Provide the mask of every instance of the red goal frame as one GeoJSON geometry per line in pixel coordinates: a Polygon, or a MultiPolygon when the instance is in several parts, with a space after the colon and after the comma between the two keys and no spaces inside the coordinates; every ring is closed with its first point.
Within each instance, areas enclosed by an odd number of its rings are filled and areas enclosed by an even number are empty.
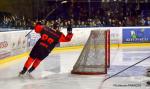
{"type": "Polygon", "coordinates": [[[110,66],[110,30],[105,30],[105,63],[104,68],[105,66],[105,71],[103,72],[81,72],[73,71],[72,69],[71,74],[87,75],[96,75],[107,74],[107,70],[110,66]]]}

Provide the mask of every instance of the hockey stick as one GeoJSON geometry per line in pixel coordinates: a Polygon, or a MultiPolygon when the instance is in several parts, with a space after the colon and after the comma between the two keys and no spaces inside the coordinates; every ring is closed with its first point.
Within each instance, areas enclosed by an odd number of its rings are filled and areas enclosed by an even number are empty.
{"type": "Polygon", "coordinates": [[[51,15],[59,6],[65,3],[67,3],[67,1],[62,1],[60,5],[56,7],[51,11],[48,13],[44,19],[46,22],[47,17],[51,15]]]}
{"type": "MultiPolygon", "coordinates": [[[[51,11],[48,13],[44,19],[44,23],[46,21],[48,20],[46,20],[48,16],[49,16],[57,9],[58,9],[60,5],[61,5],[68,2],[66,1],[62,1],[59,6],[56,7],[51,11]]],[[[29,35],[33,30],[32,30],[26,34],[25,37],[29,35]]]]}
{"type": "Polygon", "coordinates": [[[100,89],[102,88],[102,86],[106,80],[107,80],[121,73],[134,66],[150,58],[150,56],[149,56],[145,58],[140,61],[139,61],[132,65],[122,70],[117,73],[110,76],[104,79],[101,84],[100,89]]]}

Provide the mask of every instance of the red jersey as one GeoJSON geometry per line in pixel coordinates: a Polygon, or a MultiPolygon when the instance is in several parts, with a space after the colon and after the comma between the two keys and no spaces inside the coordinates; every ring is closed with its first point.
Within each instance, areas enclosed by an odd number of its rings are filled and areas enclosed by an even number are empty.
{"type": "Polygon", "coordinates": [[[72,33],[69,33],[65,36],[62,32],[51,29],[52,28],[45,27],[41,25],[37,25],[36,27],[35,25],[35,32],[40,34],[41,36],[41,38],[37,41],[36,45],[38,46],[42,46],[48,50],[50,53],[51,51],[55,46],[57,43],[62,42],[67,42],[71,40],[73,35],[72,33]]]}

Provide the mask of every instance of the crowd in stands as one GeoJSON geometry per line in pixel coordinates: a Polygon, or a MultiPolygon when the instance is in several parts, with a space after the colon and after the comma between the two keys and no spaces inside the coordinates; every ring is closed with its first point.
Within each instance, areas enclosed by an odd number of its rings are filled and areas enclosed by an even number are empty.
{"type": "Polygon", "coordinates": [[[29,19],[25,19],[25,18],[23,15],[22,17],[14,16],[8,15],[10,16],[7,15],[5,15],[1,17],[0,24],[0,28],[9,28],[22,29],[30,29],[32,26],[32,21],[29,19]]]}
{"type": "MultiPolygon", "coordinates": [[[[95,26],[102,27],[112,27],[119,26],[117,27],[124,26],[150,26],[150,10],[145,13],[149,15],[145,16],[142,14],[144,10],[145,9],[141,9],[136,3],[135,5],[131,4],[109,4],[109,5],[108,9],[107,7],[103,8],[102,6],[97,6],[89,8],[88,5],[81,5],[84,3],[79,3],[71,9],[73,9],[73,11],[72,18],[66,19],[65,17],[65,19],[61,17],[60,19],[59,17],[56,19],[47,19],[49,20],[45,22],[43,20],[39,20],[48,26],[51,26],[56,20],[60,22],[60,26],[63,27],[64,27],[67,25],[67,21],[70,20],[72,21],[73,27],[97,27],[95,26]],[[109,8],[112,7],[114,8],[109,8]]],[[[10,15],[4,15],[2,16],[0,12],[0,28],[16,28],[29,29],[33,28],[34,25],[38,20],[35,19],[33,20],[24,17],[23,15],[22,17],[10,15]]]]}

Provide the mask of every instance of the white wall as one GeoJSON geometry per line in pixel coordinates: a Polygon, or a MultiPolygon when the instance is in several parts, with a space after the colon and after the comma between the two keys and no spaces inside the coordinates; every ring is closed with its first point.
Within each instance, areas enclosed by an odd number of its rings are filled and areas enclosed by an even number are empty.
{"type": "MultiPolygon", "coordinates": [[[[7,57],[9,53],[10,54],[15,51],[16,52],[21,50],[21,52],[27,51],[29,49],[27,48],[32,48],[38,39],[39,39],[40,35],[36,33],[33,30],[31,34],[26,37],[25,36],[30,30],[27,31],[23,30],[21,31],[12,31],[4,32],[0,32],[0,60],[2,55],[4,56],[3,54],[8,54],[6,55],[7,57]]],[[[73,31],[74,35],[71,41],[71,42],[64,43],[60,43],[61,48],[62,47],[67,46],[72,46],[81,45],[85,44],[85,43],[87,40],[89,36],[91,30],[99,29],[100,30],[108,30],[109,28],[110,32],[110,36],[111,44],[122,44],[123,35],[124,33],[123,34],[123,29],[127,28],[131,29],[135,29],[138,28],[143,29],[148,28],[149,34],[150,32],[150,27],[92,27],[90,28],[73,28],[73,31]]],[[[62,28],[61,31],[66,34],[67,31],[66,28],[62,28]]],[[[6,29],[2,29],[1,27],[1,31],[6,29]]]]}

